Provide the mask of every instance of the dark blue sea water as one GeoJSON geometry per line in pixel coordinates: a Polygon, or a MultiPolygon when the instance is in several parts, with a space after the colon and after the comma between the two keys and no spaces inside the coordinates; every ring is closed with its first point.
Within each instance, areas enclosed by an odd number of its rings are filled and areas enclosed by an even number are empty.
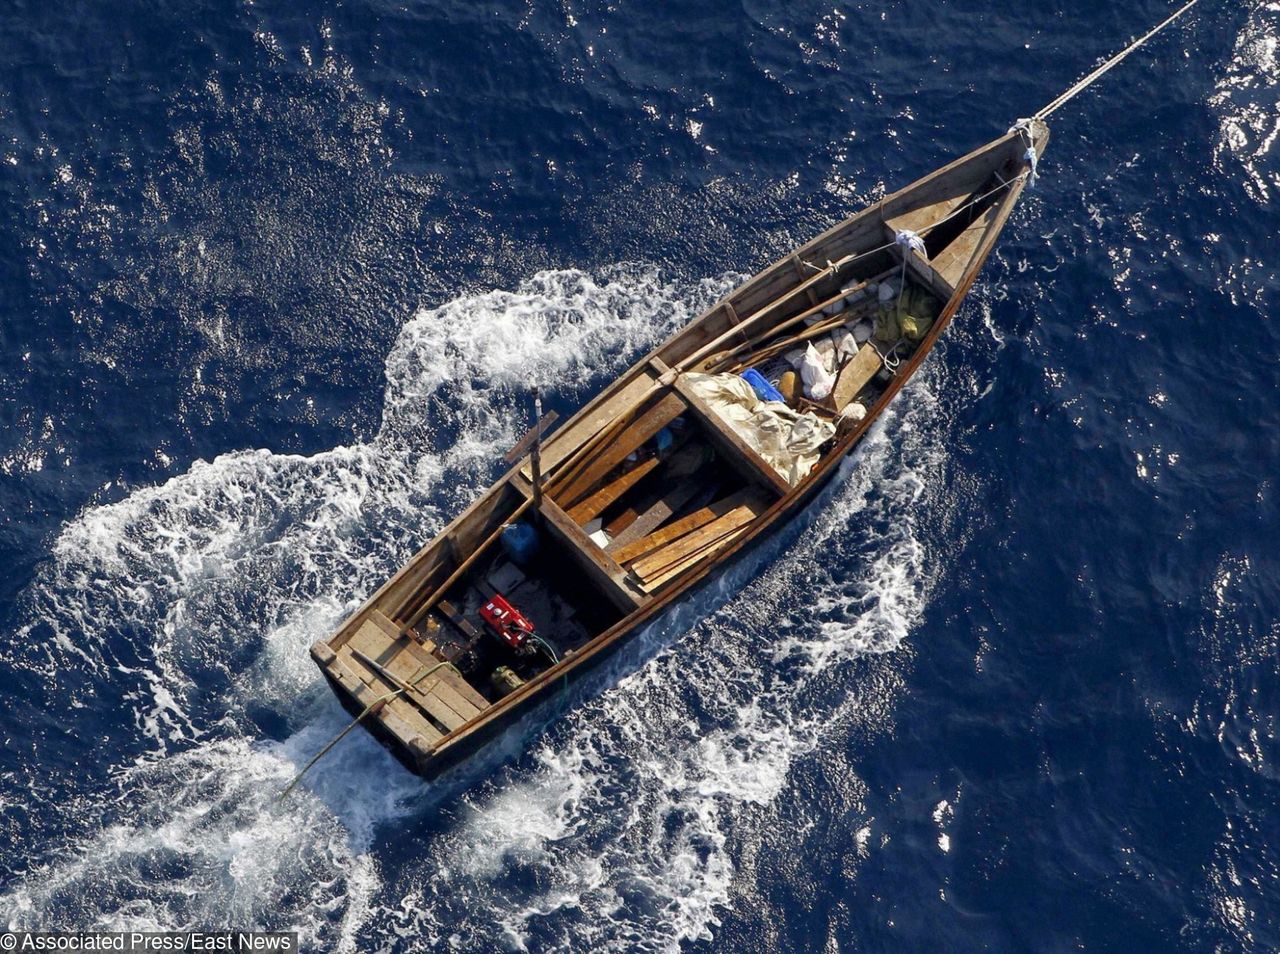
{"type": "Polygon", "coordinates": [[[1280,335],[1272,313],[1280,302],[1280,12],[1274,3],[1211,1],[1056,116],[1039,187],[1027,197],[947,338],[818,509],[639,641],[616,666],[510,735],[490,760],[432,786],[411,777],[362,732],[348,738],[287,802],[275,793],[346,720],[305,651],[495,476],[494,458],[522,433],[532,383],[564,414],[736,281],[875,197],[998,135],[1169,10],[1165,2],[687,3],[328,0],[9,0],[0,13],[0,578],[0,923],[29,928],[259,927],[298,930],[312,950],[1252,951],[1280,948],[1280,561],[1280,335]]]}

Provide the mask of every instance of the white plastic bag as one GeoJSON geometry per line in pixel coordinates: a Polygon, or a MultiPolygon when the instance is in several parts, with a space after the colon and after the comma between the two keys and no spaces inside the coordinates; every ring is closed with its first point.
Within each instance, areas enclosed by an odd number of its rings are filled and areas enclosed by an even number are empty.
{"type": "Polygon", "coordinates": [[[800,373],[804,388],[805,395],[812,400],[820,401],[829,396],[834,386],[835,380],[834,376],[825,369],[821,354],[809,343],[800,365],[800,373]]]}

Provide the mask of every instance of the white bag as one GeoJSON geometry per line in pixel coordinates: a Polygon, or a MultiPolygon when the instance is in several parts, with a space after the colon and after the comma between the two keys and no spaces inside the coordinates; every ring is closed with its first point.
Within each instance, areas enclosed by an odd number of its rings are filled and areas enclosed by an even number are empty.
{"type": "Polygon", "coordinates": [[[818,402],[829,396],[834,386],[835,380],[834,376],[825,369],[821,355],[810,343],[800,364],[800,373],[804,387],[805,396],[818,402]]]}

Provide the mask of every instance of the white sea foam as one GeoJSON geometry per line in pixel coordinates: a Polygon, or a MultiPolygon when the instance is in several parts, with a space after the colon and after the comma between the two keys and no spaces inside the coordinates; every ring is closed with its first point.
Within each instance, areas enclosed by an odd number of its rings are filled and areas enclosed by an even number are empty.
{"type": "Polygon", "coordinates": [[[634,356],[724,290],[732,277],[693,286],[668,283],[653,269],[628,266],[595,279],[578,272],[541,273],[516,291],[464,296],[409,321],[388,357],[384,423],[371,441],[306,458],[251,450],[196,464],[183,476],[84,513],[61,533],[50,569],[27,596],[34,649],[16,659],[30,664],[45,653],[103,683],[137,684],[140,759],[117,767],[121,792],[86,793],[75,810],[82,834],[70,845],[29,847],[39,858],[0,901],[0,918],[13,924],[154,927],[230,924],[297,928],[313,945],[350,949],[404,937],[466,949],[492,946],[675,949],[685,940],[711,937],[734,881],[732,842],[739,821],[774,804],[793,764],[824,742],[844,703],[808,701],[852,659],[894,649],[919,617],[929,580],[917,523],[929,505],[924,475],[942,465],[935,406],[925,379],[911,384],[905,408],[881,423],[809,520],[737,566],[731,577],[646,632],[594,685],[605,690],[572,708],[550,733],[533,743],[534,756],[470,788],[408,863],[400,852],[379,865],[378,840],[396,824],[434,810],[420,785],[363,733],[356,733],[319,765],[293,799],[277,801],[276,791],[344,721],[306,656],[306,644],[329,629],[455,509],[487,484],[493,449],[511,443],[523,426],[519,404],[529,383],[583,398],[634,356]],[[255,742],[249,706],[266,706],[296,726],[285,743],[255,742]],[[792,596],[822,590],[816,611],[792,596]],[[745,584],[728,609],[700,618],[745,584]],[[690,626],[677,649],[661,648],[690,626]]]}
{"type": "Polygon", "coordinates": [[[52,564],[23,599],[31,622],[3,652],[17,665],[85,672],[91,688],[119,687],[135,705],[141,758],[116,768],[135,822],[95,829],[93,818],[115,793],[98,793],[77,810],[85,836],[73,846],[29,848],[50,858],[0,900],[2,919],[24,924],[166,924],[295,922],[318,938],[337,921],[348,936],[367,908],[376,876],[367,848],[375,825],[401,812],[401,786],[422,790],[363,734],[341,747],[378,760],[376,772],[356,771],[331,755],[309,780],[313,795],[277,805],[273,793],[341,725],[336,705],[321,688],[305,647],[327,631],[454,510],[488,483],[493,449],[511,443],[523,426],[524,411],[511,405],[529,383],[576,401],[639,350],[684,323],[722,291],[733,277],[691,285],[666,282],[652,267],[621,267],[597,278],[575,271],[539,273],[515,291],[472,295],[420,313],[404,327],[388,359],[383,424],[371,441],[307,457],[248,450],[197,463],[184,475],[80,514],[56,539],[52,564]],[[300,712],[309,720],[284,746],[251,746],[240,727],[250,704],[270,706],[286,718],[300,712]],[[100,878],[121,886],[119,891],[77,892],[100,878]],[[313,883],[335,886],[327,901],[309,894],[313,883]],[[292,869],[284,859],[303,854],[309,863],[292,869]],[[317,805],[314,795],[328,793],[331,810],[317,805]],[[433,433],[450,437],[430,451],[433,433]]]}
{"type": "MultiPolygon", "coordinates": [[[[519,950],[566,949],[677,950],[684,941],[711,938],[733,886],[732,840],[743,821],[775,803],[795,762],[820,746],[843,716],[844,702],[813,703],[814,690],[838,677],[840,667],[861,656],[895,649],[920,615],[930,578],[917,530],[927,502],[920,474],[941,466],[937,429],[927,424],[938,410],[924,381],[911,385],[905,413],[894,413],[871,437],[797,538],[773,543],[738,568],[720,590],[747,587],[722,610],[695,624],[689,635],[569,714],[539,743],[533,768],[503,771],[492,787],[466,796],[464,816],[428,849],[428,863],[394,910],[397,928],[458,949],[495,944],[519,950]],[[830,590],[816,616],[793,594],[830,590]],[[800,659],[799,677],[780,677],[779,661],[800,659]],[[782,546],[787,554],[761,572],[782,546]],[[793,634],[776,644],[775,630],[793,634]],[[825,575],[822,565],[846,568],[825,575]]],[[[721,599],[719,591],[703,595],[689,611],[695,619],[721,599]]],[[[666,636],[651,630],[640,641],[660,648],[666,636]]]]}

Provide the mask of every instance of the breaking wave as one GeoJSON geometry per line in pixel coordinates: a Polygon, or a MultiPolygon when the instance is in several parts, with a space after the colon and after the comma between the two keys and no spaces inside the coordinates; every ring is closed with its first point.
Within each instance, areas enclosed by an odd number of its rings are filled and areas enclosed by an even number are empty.
{"type": "MultiPolygon", "coordinates": [[[[737,277],[682,284],[644,266],[620,266],[596,277],[575,271],[541,272],[515,291],[468,295],[418,314],[405,326],[387,360],[383,422],[372,440],[307,457],[245,451],[198,463],[182,476],[80,514],[59,536],[48,568],[24,598],[24,635],[3,652],[8,666],[72,672],[79,705],[119,698],[123,757],[67,808],[67,832],[51,844],[15,846],[28,860],[0,894],[0,918],[15,927],[175,928],[226,925],[299,930],[308,946],[351,950],[411,936],[461,949],[576,946],[675,949],[683,939],[709,938],[732,891],[736,825],[775,802],[791,768],[850,715],[847,693],[832,690],[853,659],[897,648],[922,611],[930,579],[918,528],[930,508],[923,474],[943,465],[929,371],[909,388],[904,411],[888,414],[810,515],[741,562],[730,575],[649,629],[610,669],[573,693],[578,703],[513,763],[460,781],[455,801],[410,776],[362,732],[351,735],[287,802],[276,792],[346,720],[305,651],[491,479],[493,454],[523,431],[528,385],[537,384],[567,403],[580,403],[635,357],[727,290],[737,277]],[[406,827],[423,841],[411,863],[378,852],[406,827]],[[814,607],[798,594],[823,593],[814,607]]],[[[31,791],[43,782],[34,750],[24,765],[31,791]]]]}

